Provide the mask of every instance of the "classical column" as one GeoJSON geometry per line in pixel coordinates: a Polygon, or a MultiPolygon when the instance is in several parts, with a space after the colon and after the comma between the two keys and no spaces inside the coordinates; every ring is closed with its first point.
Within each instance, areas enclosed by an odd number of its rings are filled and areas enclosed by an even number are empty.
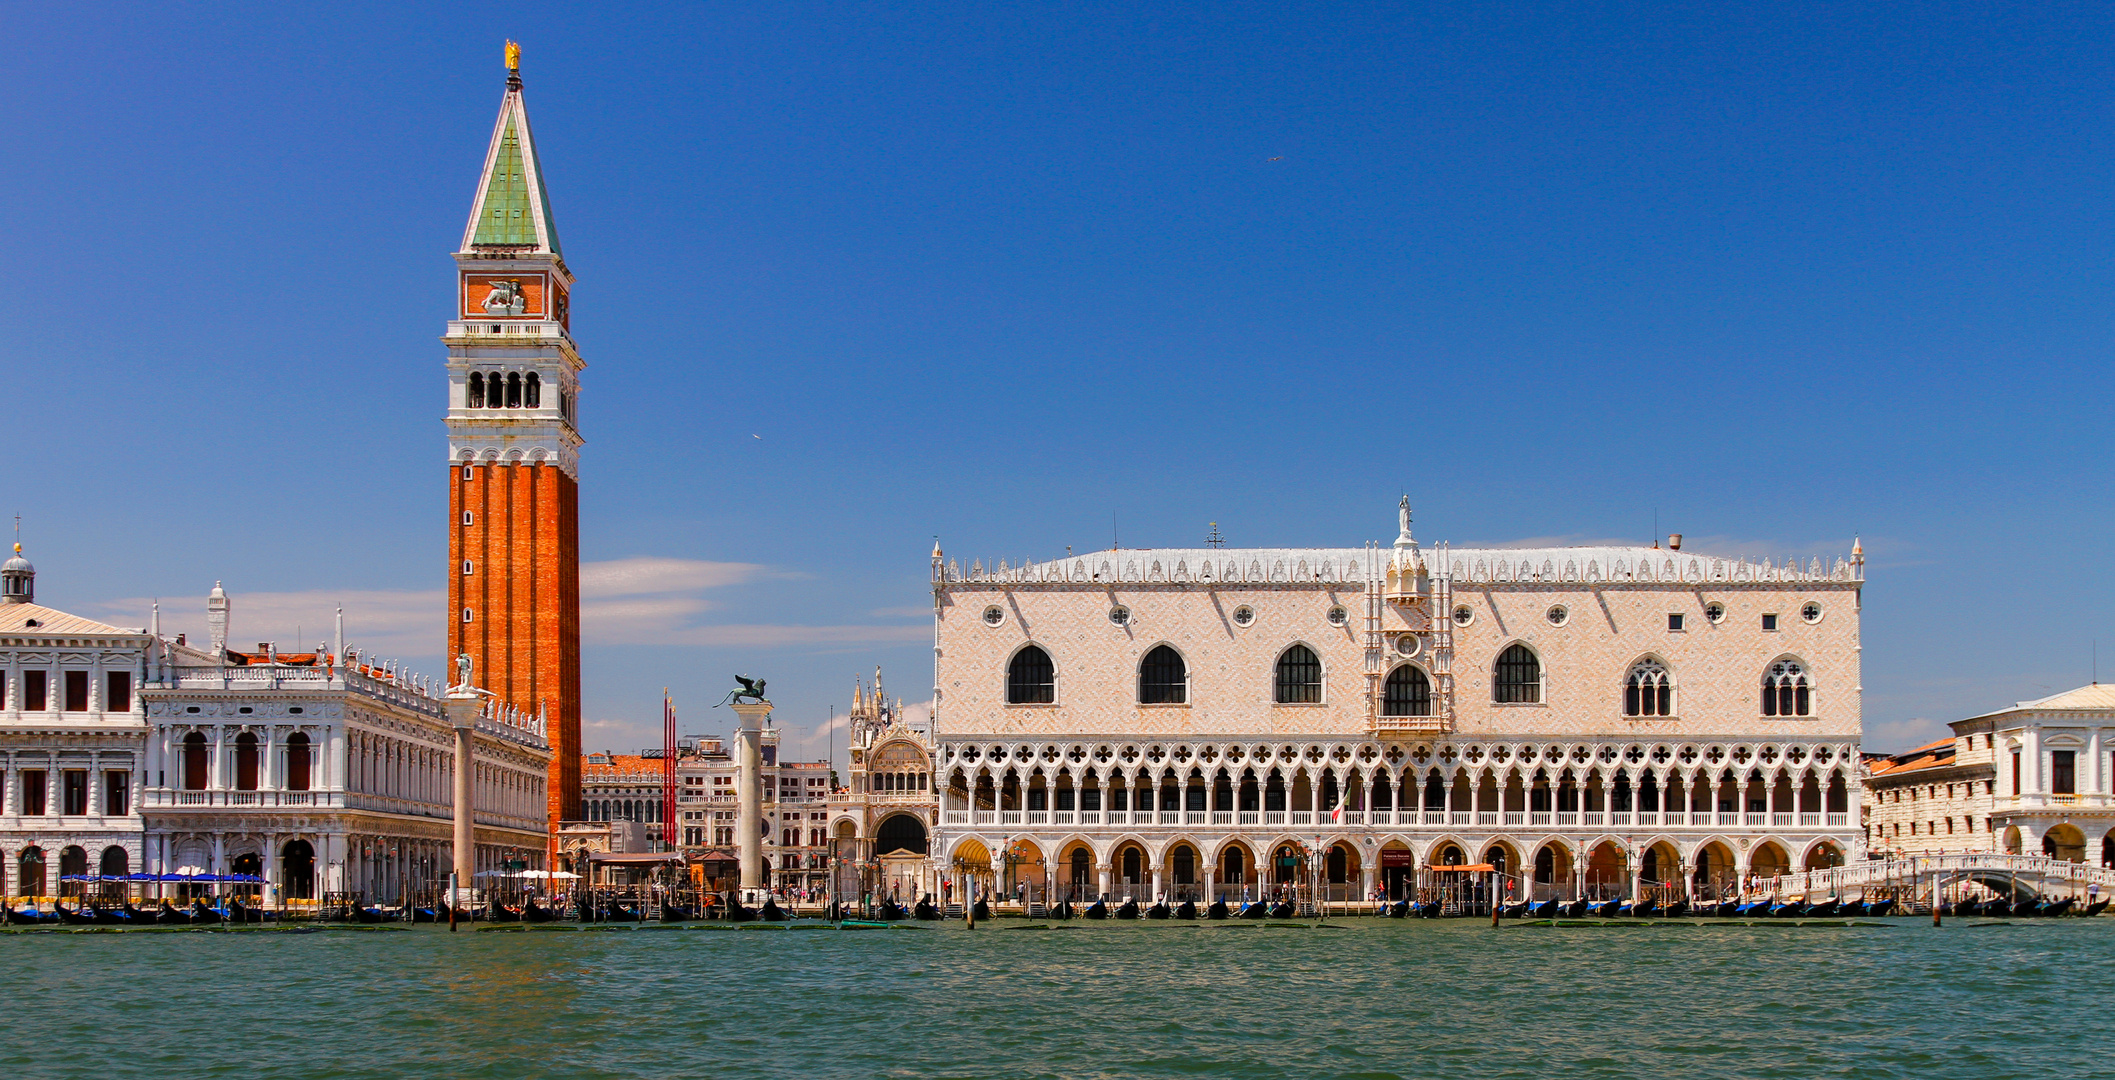
{"type": "MultiPolygon", "coordinates": [[[[762,801],[761,729],[773,709],[769,701],[737,702],[730,705],[737,713],[739,723],[736,740],[737,787],[737,820],[740,884],[745,891],[766,888],[768,880],[763,860],[761,805],[762,801]]],[[[995,802],[999,793],[995,788],[995,802]]]]}
{"type": "Polygon", "coordinates": [[[1099,863],[1096,867],[1099,885],[1099,890],[1096,895],[1096,899],[1108,896],[1112,888],[1112,865],[1108,863],[1099,863]]]}
{"type": "MultiPolygon", "coordinates": [[[[452,861],[458,889],[468,889],[473,886],[475,870],[474,849],[474,797],[471,785],[474,749],[473,738],[475,725],[483,706],[479,691],[468,683],[469,671],[462,671],[462,683],[450,687],[444,702],[445,711],[454,731],[454,767],[452,861]]],[[[451,904],[460,904],[459,898],[451,897],[451,904]]]]}

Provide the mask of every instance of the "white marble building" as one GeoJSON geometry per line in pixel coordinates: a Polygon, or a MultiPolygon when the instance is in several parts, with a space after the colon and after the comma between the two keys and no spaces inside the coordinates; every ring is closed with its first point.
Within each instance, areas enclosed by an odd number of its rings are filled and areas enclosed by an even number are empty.
{"type": "Polygon", "coordinates": [[[137,795],[142,785],[146,724],[138,692],[151,639],[147,630],[112,626],[35,604],[35,572],[17,544],[13,557],[0,566],[0,736],[0,756],[6,764],[0,790],[0,893],[16,899],[57,895],[61,874],[127,874],[141,867],[142,820],[137,795]]]}
{"type": "Polygon", "coordinates": [[[1642,887],[1718,895],[1742,875],[1840,863],[1861,854],[1859,612],[1864,559],[1758,561],[1663,547],[1421,549],[1403,506],[1394,545],[1347,549],[1123,549],[1042,561],[959,564],[935,549],[937,789],[943,804],[933,852],[941,866],[991,864],[1013,882],[1049,883],[1055,895],[1233,897],[1286,876],[1282,859],[1304,847],[1324,862],[1331,896],[1405,895],[1428,867],[1493,862],[1535,897],[1627,895],[1642,887]]]}

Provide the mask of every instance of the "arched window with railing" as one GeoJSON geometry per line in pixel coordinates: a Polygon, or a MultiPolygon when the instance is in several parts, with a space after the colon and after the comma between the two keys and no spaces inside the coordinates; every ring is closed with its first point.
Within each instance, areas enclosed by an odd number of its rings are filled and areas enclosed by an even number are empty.
{"type": "Polygon", "coordinates": [[[1144,704],[1187,704],[1187,674],[1186,663],[1180,654],[1170,646],[1162,644],[1149,651],[1141,663],[1139,679],[1139,703],[1144,704]]]}
{"type": "Polygon", "coordinates": [[[1493,702],[1504,704],[1519,703],[1538,703],[1542,702],[1543,678],[1539,657],[1525,644],[1515,643],[1499,654],[1494,670],[1493,691],[1493,702]]]}
{"type": "Polygon", "coordinates": [[[519,372],[509,372],[506,381],[505,408],[520,408],[522,404],[521,376],[519,372]]]}
{"type": "Polygon", "coordinates": [[[1304,644],[1294,644],[1281,653],[1275,666],[1274,681],[1274,701],[1279,704],[1319,704],[1322,699],[1322,665],[1316,653],[1304,644]]]}
{"type": "Polygon", "coordinates": [[[501,409],[504,405],[504,379],[502,373],[496,371],[487,374],[486,379],[485,408],[490,409],[501,409]]]}
{"type": "Polygon", "coordinates": [[[467,390],[466,407],[472,409],[484,408],[485,399],[485,381],[482,373],[473,372],[469,375],[467,390]]]}
{"type": "Polygon", "coordinates": [[[1382,715],[1393,717],[1432,716],[1431,685],[1429,676],[1416,665],[1405,664],[1391,671],[1383,686],[1382,715]]]}
{"type": "Polygon", "coordinates": [[[1655,659],[1645,659],[1635,664],[1627,675],[1624,693],[1624,715],[1630,717],[1657,717],[1674,715],[1674,690],[1670,672],[1665,665],[1655,659]]]}
{"type": "Polygon", "coordinates": [[[1811,715],[1812,695],[1807,675],[1802,664],[1794,659],[1782,659],[1773,663],[1764,675],[1761,694],[1762,714],[1766,716],[1802,717],[1811,715]]]}
{"type": "Polygon", "coordinates": [[[526,375],[524,382],[523,403],[525,408],[540,408],[540,377],[536,372],[531,372],[526,375]]]}
{"type": "Polygon", "coordinates": [[[306,791],[310,789],[311,777],[310,738],[304,733],[296,732],[289,736],[286,745],[286,756],[285,789],[289,791],[306,791]]]}
{"type": "Polygon", "coordinates": [[[1007,681],[1007,704],[1050,704],[1054,702],[1054,664],[1049,654],[1041,647],[1031,644],[1020,649],[1009,662],[1007,681]]]}

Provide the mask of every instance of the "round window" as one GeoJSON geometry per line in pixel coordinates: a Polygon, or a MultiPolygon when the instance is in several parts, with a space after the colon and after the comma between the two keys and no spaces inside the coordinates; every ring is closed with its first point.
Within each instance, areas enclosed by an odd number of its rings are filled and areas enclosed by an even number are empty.
{"type": "Polygon", "coordinates": [[[1113,624],[1120,626],[1128,625],[1131,615],[1127,607],[1119,605],[1111,608],[1108,617],[1113,624]]]}
{"type": "Polygon", "coordinates": [[[1236,607],[1232,613],[1232,621],[1237,625],[1243,627],[1251,626],[1255,619],[1255,613],[1252,608],[1245,606],[1236,607]]]}
{"type": "Polygon", "coordinates": [[[1398,654],[1406,658],[1415,657],[1421,651],[1422,641],[1420,637],[1414,634],[1406,634],[1396,638],[1395,647],[1398,654]]]}
{"type": "Polygon", "coordinates": [[[1348,623],[1348,612],[1343,606],[1333,606],[1327,610],[1327,620],[1333,626],[1342,627],[1348,623]]]}
{"type": "Polygon", "coordinates": [[[1810,624],[1817,624],[1823,618],[1823,609],[1818,603],[1809,601],[1801,609],[1801,616],[1804,621],[1810,624]]]}
{"type": "Polygon", "coordinates": [[[1547,622],[1554,627],[1562,627],[1568,620],[1568,609],[1562,605],[1553,605],[1546,613],[1547,622]]]}
{"type": "Polygon", "coordinates": [[[1726,616],[1726,608],[1722,603],[1710,602],[1705,605],[1704,611],[1708,621],[1714,624],[1722,623],[1726,616]]]}
{"type": "Polygon", "coordinates": [[[1455,608],[1452,614],[1453,621],[1457,626],[1466,627],[1473,623],[1475,616],[1473,609],[1467,605],[1460,605],[1455,608]]]}
{"type": "Polygon", "coordinates": [[[998,605],[991,605],[984,609],[982,616],[983,621],[986,625],[996,627],[1004,621],[1004,610],[998,605]]]}

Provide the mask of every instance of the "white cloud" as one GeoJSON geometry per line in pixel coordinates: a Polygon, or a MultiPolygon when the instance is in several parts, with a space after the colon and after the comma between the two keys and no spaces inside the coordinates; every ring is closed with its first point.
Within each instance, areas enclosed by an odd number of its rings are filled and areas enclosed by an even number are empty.
{"type": "Polygon", "coordinates": [[[690,592],[745,583],[763,575],[765,567],[755,564],[649,557],[636,557],[625,559],[583,564],[579,573],[582,599],[690,592]]]}

